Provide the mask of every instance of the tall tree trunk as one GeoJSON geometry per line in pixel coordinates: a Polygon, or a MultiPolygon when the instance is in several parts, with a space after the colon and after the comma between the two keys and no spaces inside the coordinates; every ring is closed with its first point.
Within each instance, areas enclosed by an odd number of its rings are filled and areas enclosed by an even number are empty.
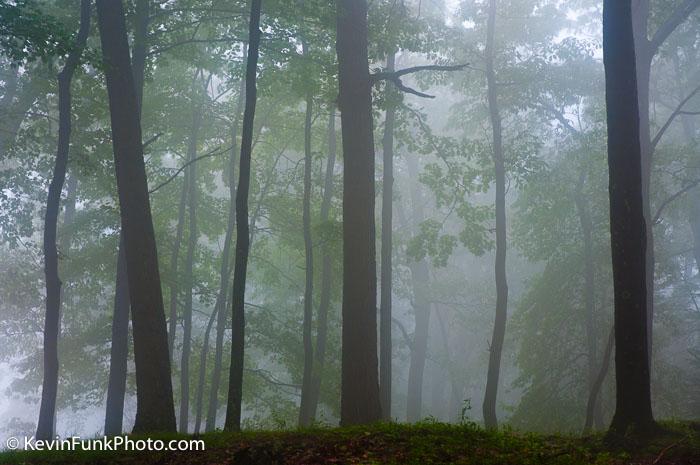
{"type": "MultiPolygon", "coordinates": [[[[218,398],[223,362],[223,346],[224,334],[228,318],[228,290],[230,275],[230,254],[236,218],[236,166],[238,159],[237,143],[238,135],[237,135],[240,117],[243,110],[245,85],[245,81],[241,80],[231,135],[231,150],[229,160],[229,198],[228,221],[221,261],[220,278],[220,284],[215,307],[218,308],[214,365],[212,374],[205,429],[208,433],[216,428],[216,416],[218,409],[218,398]]],[[[247,56],[247,47],[244,45],[244,56],[247,56]]]]}
{"type": "MultiPolygon", "coordinates": [[[[413,343],[411,348],[407,390],[407,400],[406,417],[408,422],[416,422],[422,418],[423,391],[423,383],[427,352],[430,324],[430,304],[428,291],[430,287],[430,279],[428,265],[425,260],[416,261],[412,260],[409,265],[413,294],[413,305],[415,317],[415,323],[413,343]]],[[[411,226],[415,233],[417,228],[424,220],[423,201],[419,185],[415,183],[411,185],[410,196],[413,212],[411,226]]],[[[418,179],[419,172],[416,160],[409,155],[406,159],[409,177],[411,179],[418,179]]]]}
{"type": "Polygon", "coordinates": [[[376,421],[382,418],[379,395],[377,351],[375,225],[374,147],[373,138],[371,87],[368,64],[367,38],[367,4],[365,0],[338,0],[337,5],[337,33],[336,44],[339,74],[339,106],[341,114],[344,170],[343,211],[343,286],[342,311],[341,425],[362,424],[376,421]]]}
{"type": "Polygon", "coordinates": [[[126,386],[128,351],[129,298],[128,277],[126,266],[125,249],[123,244],[124,238],[120,233],[119,256],[117,262],[116,281],[111,336],[110,367],[106,406],[104,434],[108,436],[121,435],[123,426],[123,410],[126,386]]]}
{"type": "MultiPolygon", "coordinates": [[[[380,357],[379,361],[380,371],[380,400],[382,408],[382,416],[384,420],[391,420],[392,359],[392,321],[392,266],[393,202],[393,182],[394,130],[396,109],[393,101],[395,94],[393,87],[388,82],[386,87],[388,105],[386,109],[384,134],[382,142],[383,148],[382,212],[380,287],[381,291],[380,310],[380,357]]],[[[387,57],[387,71],[392,73],[395,69],[395,53],[391,52],[387,57]]]]}
{"type": "Polygon", "coordinates": [[[651,407],[647,330],[647,284],[645,270],[647,244],[643,200],[642,157],[640,146],[640,129],[631,5],[631,0],[605,0],[603,16],[604,51],[608,136],[608,161],[610,176],[610,219],[615,311],[616,409],[610,429],[611,433],[622,435],[650,430],[654,424],[651,407]]]}
{"type": "Polygon", "coordinates": [[[227,408],[225,423],[225,431],[239,431],[241,420],[244,356],[245,318],[245,289],[250,240],[248,210],[254,118],[257,98],[256,77],[261,32],[259,28],[261,12],[261,0],[251,0],[249,31],[249,47],[246,68],[246,96],[242,130],[239,179],[236,195],[236,246],[232,295],[232,341],[227,408]]]}
{"type": "Polygon", "coordinates": [[[60,208],[60,199],[67,170],[71,130],[71,81],[79,62],[89,33],[91,8],[89,0],[81,0],[80,11],[80,24],[76,42],[67,59],[62,71],[58,74],[59,120],[59,129],[56,156],[52,178],[49,188],[45,217],[43,242],[46,284],[46,308],[43,344],[43,377],[41,403],[36,435],[37,439],[51,439],[54,434],[59,363],[58,358],[58,337],[60,329],[61,285],[58,268],[57,233],[57,225],[60,208]]]}
{"type": "MultiPolygon", "coordinates": [[[[188,206],[189,220],[189,235],[184,277],[186,294],[183,315],[183,338],[180,368],[180,394],[179,431],[187,434],[189,423],[189,401],[190,381],[189,370],[191,350],[193,302],[193,291],[194,281],[193,276],[194,258],[198,238],[197,217],[196,211],[197,205],[197,179],[196,164],[198,136],[201,120],[199,102],[193,102],[192,126],[188,144],[189,176],[188,206]]],[[[200,94],[195,90],[193,97],[198,100],[200,94]]]]}
{"type": "MultiPolygon", "coordinates": [[[[593,226],[583,191],[585,180],[585,174],[581,173],[574,198],[577,212],[579,219],[583,241],[584,281],[583,295],[584,299],[584,312],[586,343],[586,349],[588,356],[588,384],[589,394],[595,387],[598,367],[597,356],[597,343],[595,319],[595,285],[593,241],[592,237],[593,226]]],[[[596,417],[600,419],[601,415],[600,402],[592,406],[590,422],[596,417]]],[[[587,424],[589,422],[587,409],[587,424]]]]}
{"type": "Polygon", "coordinates": [[[130,59],[123,5],[120,0],[97,0],[98,18],[108,92],[116,174],[124,239],[132,313],[137,390],[137,410],[133,432],[172,431],[176,429],[165,318],[164,314],[154,229],[152,221],[142,142],[138,102],[135,91],[130,59]]]}
{"type": "MultiPolygon", "coordinates": [[[[105,434],[116,435],[122,433],[123,405],[125,396],[128,355],[128,322],[130,310],[128,280],[128,274],[126,264],[126,256],[124,250],[124,238],[120,227],[120,235],[117,262],[114,306],[112,326],[112,344],[110,356],[110,368],[105,423],[105,434]]],[[[142,106],[146,55],[147,47],[146,40],[149,21],[149,0],[136,0],[136,8],[132,63],[132,73],[134,77],[134,84],[139,116],[142,112],[142,106]]]]}
{"type": "Polygon", "coordinates": [[[583,435],[590,433],[597,415],[596,411],[600,406],[600,402],[599,398],[603,383],[609,369],[615,334],[614,328],[611,328],[598,372],[590,389],[587,403],[585,424],[583,431],[583,435]]]}
{"type": "MultiPolygon", "coordinates": [[[[312,327],[313,321],[313,247],[311,233],[311,198],[312,184],[311,180],[312,170],[312,156],[311,145],[313,106],[313,97],[312,90],[308,89],[306,97],[306,103],[304,137],[305,141],[303,211],[302,216],[305,253],[305,285],[303,311],[303,323],[302,327],[304,360],[299,420],[299,426],[304,427],[310,426],[313,419],[310,405],[312,385],[312,377],[314,361],[313,356],[312,327]]],[[[309,55],[307,45],[304,41],[303,46],[305,56],[309,55]]]]}
{"type": "Polygon", "coordinates": [[[171,253],[171,271],[172,281],[170,287],[169,318],[168,319],[168,347],[170,359],[173,359],[175,342],[177,330],[177,322],[178,318],[177,311],[180,294],[179,265],[179,259],[184,229],[186,208],[190,182],[189,178],[190,170],[186,170],[183,183],[180,199],[178,206],[178,216],[175,239],[171,253]]]}
{"type": "Polygon", "coordinates": [[[195,403],[195,421],[194,434],[200,434],[203,409],[203,395],[205,387],[206,369],[209,346],[209,341],[212,327],[220,307],[215,306],[214,310],[213,310],[206,327],[203,339],[203,344],[200,357],[200,363],[198,380],[195,403]]]}
{"type": "MultiPolygon", "coordinates": [[[[317,332],[312,379],[311,393],[309,402],[312,420],[316,418],[316,414],[319,401],[322,376],[325,363],[328,323],[328,315],[331,303],[332,277],[332,260],[330,248],[324,241],[321,245],[322,264],[320,298],[317,322],[317,332]]],[[[333,197],[334,177],[334,171],[336,156],[336,150],[335,107],[331,106],[328,124],[328,155],[325,175],[323,195],[320,213],[320,219],[323,224],[329,220],[331,202],[333,197]]]]}
{"type": "Polygon", "coordinates": [[[502,126],[497,97],[497,83],[494,69],[495,41],[495,25],[497,5],[497,0],[489,0],[489,7],[485,56],[486,62],[486,74],[488,90],[488,101],[493,137],[493,154],[496,194],[495,202],[496,220],[496,249],[495,270],[496,292],[496,309],[493,333],[489,350],[489,359],[487,381],[483,406],[483,415],[486,428],[496,428],[498,424],[496,412],[497,395],[503,344],[505,336],[507,313],[508,289],[506,275],[506,205],[505,201],[506,179],[502,141],[502,126]]]}

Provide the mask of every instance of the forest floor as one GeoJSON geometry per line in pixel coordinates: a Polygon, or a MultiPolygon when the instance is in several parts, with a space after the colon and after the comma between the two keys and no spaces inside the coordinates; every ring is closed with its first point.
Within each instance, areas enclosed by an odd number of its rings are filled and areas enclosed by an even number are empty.
{"type": "Polygon", "coordinates": [[[199,438],[205,441],[206,451],[172,452],[115,452],[29,451],[0,453],[0,464],[26,465],[45,464],[109,464],[132,465],[151,464],[174,465],[203,465],[224,464],[239,465],[388,464],[535,465],[539,464],[652,465],[681,465],[700,464],[700,423],[682,423],[664,424],[664,433],[645,445],[622,450],[606,447],[602,435],[583,437],[529,434],[505,430],[496,432],[484,430],[474,425],[452,425],[425,422],[416,425],[394,424],[379,424],[370,426],[330,429],[314,429],[284,432],[209,433],[201,436],[157,436],[166,441],[173,438],[199,438]]]}

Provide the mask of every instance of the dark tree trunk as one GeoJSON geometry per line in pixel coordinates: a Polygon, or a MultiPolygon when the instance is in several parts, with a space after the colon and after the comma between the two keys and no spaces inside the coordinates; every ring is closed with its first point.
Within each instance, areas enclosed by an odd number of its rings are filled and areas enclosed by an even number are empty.
{"type": "Polygon", "coordinates": [[[89,0],[81,0],[80,11],[80,24],[76,42],[68,57],[62,70],[58,75],[58,91],[59,129],[56,156],[51,182],[49,188],[45,217],[43,242],[46,285],[46,309],[43,344],[43,377],[41,403],[36,435],[37,439],[53,439],[54,431],[59,364],[58,359],[58,339],[60,328],[61,284],[58,267],[57,232],[58,217],[60,209],[60,200],[67,169],[70,144],[71,126],[71,81],[79,62],[89,33],[91,8],[89,0]]]}
{"type": "Polygon", "coordinates": [[[615,335],[614,328],[611,328],[600,366],[589,392],[586,411],[586,417],[583,434],[588,434],[591,430],[596,416],[600,414],[595,411],[600,409],[600,402],[599,398],[603,383],[609,369],[612,351],[615,335]]]}
{"type": "MultiPolygon", "coordinates": [[[[387,97],[388,105],[386,110],[384,134],[382,142],[383,148],[382,212],[380,287],[381,291],[380,310],[380,357],[379,361],[380,371],[380,400],[382,408],[382,416],[384,420],[391,420],[392,358],[392,321],[392,262],[393,206],[393,182],[394,130],[396,109],[393,100],[394,96],[393,87],[387,83],[387,97]]],[[[393,72],[395,68],[395,53],[391,52],[387,58],[387,72],[393,72]]]]}
{"type": "Polygon", "coordinates": [[[495,45],[494,43],[497,0],[489,0],[489,9],[485,57],[486,61],[486,72],[488,91],[488,101],[493,137],[493,154],[496,194],[495,202],[496,220],[496,257],[495,261],[496,305],[494,328],[489,350],[489,359],[487,381],[483,406],[484,423],[487,428],[496,428],[498,424],[496,412],[497,395],[503,344],[505,335],[507,314],[508,289],[506,275],[506,204],[505,200],[506,178],[502,140],[502,128],[497,95],[497,84],[494,66],[495,45]]]}
{"type": "MultiPolygon", "coordinates": [[[[325,242],[321,246],[322,261],[320,299],[317,322],[317,336],[314,357],[314,367],[312,377],[312,385],[309,406],[312,420],[316,418],[316,414],[319,401],[323,370],[325,363],[328,323],[328,315],[331,303],[332,277],[332,260],[330,248],[325,242]]],[[[336,157],[336,135],[335,122],[336,116],[334,107],[331,107],[328,125],[328,154],[320,216],[321,223],[329,221],[330,208],[333,195],[334,179],[333,175],[336,157]]]]}
{"type": "Polygon", "coordinates": [[[603,18],[604,50],[608,136],[608,161],[610,176],[610,217],[615,313],[616,409],[610,429],[611,433],[624,436],[628,433],[636,433],[650,430],[654,424],[651,407],[647,330],[647,285],[645,270],[647,242],[643,200],[642,157],[640,146],[640,126],[631,7],[631,0],[605,0],[603,18]]]}
{"type": "MultiPolygon", "coordinates": [[[[303,349],[304,359],[301,398],[298,425],[302,427],[310,426],[313,419],[310,403],[311,398],[313,365],[314,365],[313,354],[312,329],[313,311],[313,247],[311,233],[311,195],[312,185],[311,181],[312,167],[311,134],[312,136],[313,95],[310,89],[306,96],[306,103],[304,137],[305,142],[304,173],[303,210],[302,216],[305,253],[305,283],[302,332],[303,336],[303,349]]],[[[304,55],[308,54],[307,43],[303,43],[304,55]]]]}
{"type": "Polygon", "coordinates": [[[206,370],[209,347],[209,341],[212,327],[219,309],[216,305],[208,321],[203,339],[203,344],[200,359],[200,363],[198,380],[195,403],[195,421],[194,434],[200,434],[203,409],[203,395],[205,387],[206,370]]]}
{"type": "MultiPolygon", "coordinates": [[[[588,355],[588,384],[589,394],[594,390],[598,367],[597,354],[597,344],[595,317],[595,285],[593,239],[592,240],[593,226],[583,189],[585,181],[585,175],[581,174],[577,187],[574,200],[580,224],[583,241],[584,283],[583,295],[584,301],[585,326],[584,330],[586,337],[586,351],[588,355]]],[[[600,419],[601,414],[600,403],[595,403],[592,407],[590,420],[592,425],[594,417],[600,419]]],[[[587,408],[587,425],[589,421],[587,408]]]]}
{"type": "Polygon", "coordinates": [[[133,432],[175,431],[175,420],[166,327],[161,290],[155,236],[153,228],[143,152],[139,112],[130,60],[126,27],[122,2],[114,0],[97,0],[98,18],[108,92],[116,174],[124,239],[132,313],[137,390],[137,410],[133,432]]]}
{"type": "MultiPolygon", "coordinates": [[[[128,322],[130,310],[127,267],[124,249],[124,238],[120,227],[120,235],[117,262],[114,307],[112,326],[112,345],[110,357],[110,369],[105,421],[105,434],[116,435],[121,434],[123,419],[123,405],[125,396],[128,354],[128,322]]],[[[140,115],[142,111],[143,92],[146,54],[147,47],[146,39],[149,17],[149,0],[136,0],[136,9],[132,64],[136,97],[140,115]]]]}
{"type": "MultiPolygon", "coordinates": [[[[183,339],[181,355],[180,374],[180,401],[179,426],[178,430],[182,433],[187,433],[189,425],[189,401],[190,381],[189,370],[191,350],[194,278],[193,273],[195,254],[198,237],[197,218],[196,210],[197,206],[197,173],[195,160],[197,156],[197,143],[200,124],[200,116],[199,102],[193,102],[192,126],[188,144],[189,176],[188,206],[189,220],[189,229],[188,246],[185,265],[185,274],[184,278],[186,294],[183,315],[183,339]]],[[[195,90],[193,98],[198,100],[200,94],[195,90]]]]}
{"type": "Polygon", "coordinates": [[[259,28],[261,12],[261,0],[251,0],[251,6],[249,28],[249,47],[246,68],[246,87],[240,158],[240,168],[239,181],[236,194],[236,246],[232,295],[232,341],[227,408],[225,423],[225,431],[239,431],[241,419],[244,358],[245,316],[245,289],[250,240],[248,210],[254,118],[257,98],[256,77],[261,32],[259,28]]]}
{"type": "Polygon", "coordinates": [[[107,396],[104,434],[108,436],[118,435],[122,434],[123,420],[123,410],[126,385],[128,353],[129,298],[128,277],[126,266],[125,249],[123,244],[124,238],[120,233],[119,253],[117,264],[113,319],[112,320],[112,330],[109,379],[107,396]]]}
{"type": "MultiPolygon", "coordinates": [[[[230,254],[236,218],[236,165],[238,160],[237,141],[237,134],[240,117],[244,102],[245,80],[241,80],[234,121],[232,125],[231,142],[232,147],[229,159],[229,202],[228,221],[221,261],[220,280],[220,285],[215,307],[218,308],[214,365],[212,374],[205,429],[208,433],[216,429],[216,417],[218,409],[218,398],[223,362],[223,340],[228,318],[228,307],[227,302],[230,273],[230,254]]],[[[248,55],[247,50],[244,46],[244,56],[248,55]]]]}
{"type": "MultiPolygon", "coordinates": [[[[430,305],[428,291],[430,287],[430,279],[428,266],[425,260],[411,261],[409,266],[413,291],[413,303],[415,318],[415,325],[413,341],[411,348],[407,392],[407,405],[406,416],[408,422],[415,422],[420,420],[422,416],[424,370],[426,361],[430,321],[430,305]]],[[[416,183],[411,186],[410,196],[413,210],[412,228],[417,228],[420,223],[424,221],[423,201],[418,183],[416,183]]],[[[418,179],[419,174],[416,159],[406,156],[409,179],[418,179]]]]}
{"type": "Polygon", "coordinates": [[[344,170],[343,175],[343,286],[342,311],[341,425],[362,424],[380,420],[382,416],[379,395],[377,351],[375,225],[374,146],[373,141],[371,87],[368,64],[367,39],[367,5],[365,0],[338,0],[337,5],[337,50],[339,73],[339,106],[341,114],[344,170]]]}

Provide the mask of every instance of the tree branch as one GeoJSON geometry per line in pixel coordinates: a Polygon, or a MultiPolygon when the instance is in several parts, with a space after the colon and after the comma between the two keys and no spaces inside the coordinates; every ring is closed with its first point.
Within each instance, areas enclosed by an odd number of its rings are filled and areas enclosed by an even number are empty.
{"type": "Polygon", "coordinates": [[[163,182],[154,188],[149,190],[149,194],[152,194],[158,190],[171,182],[184,170],[190,165],[202,159],[220,154],[232,149],[234,146],[230,146],[224,149],[218,148],[211,151],[207,153],[193,159],[189,161],[180,167],[176,172],[163,182]]]}
{"type": "Polygon", "coordinates": [[[391,81],[399,90],[424,98],[435,98],[435,96],[421,92],[407,86],[401,81],[401,77],[410,74],[423,71],[445,71],[450,72],[462,70],[468,66],[468,64],[463,64],[461,65],[424,65],[406,68],[404,69],[390,72],[388,71],[381,71],[370,74],[370,81],[372,85],[382,80],[391,81]]]}
{"type": "Polygon", "coordinates": [[[658,224],[662,213],[665,208],[672,202],[687,192],[700,184],[700,179],[697,179],[686,186],[668,198],[660,205],[655,214],[652,221],[652,224],[658,224]]]}
{"type": "Polygon", "coordinates": [[[683,114],[682,110],[686,103],[692,99],[696,95],[700,92],[700,84],[696,88],[681,101],[651,142],[652,152],[656,147],[664,134],[673,121],[678,115],[683,114]]]}
{"type": "Polygon", "coordinates": [[[658,29],[649,43],[652,57],[658,49],[676,28],[690,16],[694,10],[700,7],[700,0],[684,0],[683,2],[658,29]]]}

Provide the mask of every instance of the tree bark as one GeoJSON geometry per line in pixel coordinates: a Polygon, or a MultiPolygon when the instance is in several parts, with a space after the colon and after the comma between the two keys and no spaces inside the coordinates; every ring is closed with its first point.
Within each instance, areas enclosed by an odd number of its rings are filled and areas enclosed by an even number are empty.
{"type": "Polygon", "coordinates": [[[245,318],[245,289],[250,240],[248,210],[254,118],[257,98],[256,77],[261,32],[259,28],[261,12],[261,0],[251,0],[251,6],[249,28],[249,47],[246,68],[246,97],[242,131],[239,181],[236,194],[236,247],[234,267],[234,279],[232,293],[232,341],[227,408],[225,423],[225,431],[239,431],[241,420],[244,356],[245,318]]]}
{"type": "Polygon", "coordinates": [[[495,202],[496,220],[496,249],[495,270],[496,292],[496,312],[492,338],[489,350],[489,360],[487,380],[483,405],[483,415],[486,428],[496,428],[498,424],[496,409],[497,395],[503,344],[505,336],[507,313],[508,289],[506,275],[506,206],[505,201],[506,179],[502,141],[502,126],[498,103],[496,75],[494,70],[495,40],[495,25],[497,4],[497,0],[489,0],[489,7],[485,56],[486,62],[486,74],[488,90],[488,103],[493,135],[493,154],[496,194],[495,202]]]}
{"type": "Polygon", "coordinates": [[[608,162],[610,177],[610,217],[615,313],[616,409],[610,429],[611,434],[624,436],[628,433],[638,434],[654,427],[651,405],[649,367],[648,361],[646,253],[647,242],[643,200],[642,157],[640,142],[640,126],[631,1],[605,0],[603,16],[603,41],[605,70],[608,137],[608,162]]]}
{"type": "Polygon", "coordinates": [[[136,95],[130,59],[123,5],[121,1],[111,0],[97,0],[98,18],[108,92],[116,174],[126,257],[132,314],[137,388],[137,412],[133,431],[137,433],[157,431],[175,431],[175,420],[167,337],[155,238],[152,220],[143,152],[138,102],[136,95]]]}
{"type": "MultiPolygon", "coordinates": [[[[384,420],[391,420],[392,359],[392,275],[393,183],[394,130],[396,109],[393,100],[395,92],[392,86],[388,82],[386,88],[388,105],[386,110],[384,134],[382,142],[383,148],[382,212],[380,287],[381,291],[380,310],[380,358],[379,362],[380,370],[380,400],[382,408],[382,416],[384,420]]],[[[395,53],[391,52],[387,57],[387,72],[393,72],[395,68],[395,53]]]]}
{"type": "Polygon", "coordinates": [[[189,368],[191,352],[193,300],[193,291],[194,281],[193,276],[194,258],[198,238],[197,219],[197,178],[196,163],[192,162],[197,158],[197,147],[201,118],[199,103],[199,92],[195,90],[192,97],[198,101],[193,102],[192,126],[188,144],[189,176],[188,197],[189,229],[188,246],[185,264],[185,274],[184,278],[186,291],[183,315],[183,339],[181,355],[180,374],[180,398],[179,429],[180,433],[187,433],[189,425],[189,393],[190,389],[189,368]]]}
{"type": "MultiPolygon", "coordinates": [[[[309,406],[312,420],[316,418],[317,409],[319,401],[323,370],[325,365],[328,323],[328,315],[331,303],[332,279],[332,260],[330,247],[325,242],[321,244],[322,265],[321,274],[321,284],[317,324],[317,332],[312,379],[312,385],[309,406]]],[[[328,155],[325,175],[323,195],[320,213],[320,219],[323,224],[329,220],[330,208],[334,189],[334,170],[337,151],[335,122],[336,116],[334,105],[330,110],[330,114],[328,122],[328,155]]]]}
{"type": "MultiPolygon", "coordinates": [[[[303,209],[302,217],[305,254],[305,283],[302,332],[303,336],[303,349],[304,359],[300,407],[298,423],[300,427],[309,427],[313,419],[310,403],[311,398],[313,365],[314,365],[313,354],[312,327],[313,321],[313,246],[311,232],[311,199],[312,149],[311,145],[313,106],[313,97],[312,90],[308,89],[306,97],[306,103],[304,136],[305,144],[304,168],[303,209]]],[[[303,45],[304,55],[308,56],[308,47],[305,41],[303,45]]]]}
{"type": "Polygon", "coordinates": [[[342,311],[341,425],[370,423],[382,419],[378,380],[376,304],[376,274],[374,204],[375,200],[371,86],[368,64],[367,39],[367,4],[365,0],[338,0],[337,5],[337,33],[336,44],[339,74],[339,104],[341,115],[344,170],[343,213],[343,286],[342,311]]]}
{"type": "Polygon", "coordinates": [[[67,170],[72,122],[71,107],[71,81],[78,65],[89,34],[91,8],[89,0],[81,0],[80,9],[80,24],[76,42],[57,78],[58,88],[59,131],[56,155],[52,178],[49,187],[45,217],[43,242],[44,256],[44,268],[46,280],[46,310],[43,343],[43,377],[41,403],[36,435],[37,439],[51,439],[54,434],[59,365],[58,356],[58,340],[60,329],[61,283],[58,267],[57,228],[61,194],[67,170]]]}
{"type": "MultiPolygon", "coordinates": [[[[220,279],[220,285],[215,306],[218,310],[216,335],[214,369],[212,373],[209,399],[205,429],[208,433],[216,428],[216,416],[218,409],[218,398],[223,362],[223,340],[228,318],[228,290],[230,275],[230,253],[236,219],[236,164],[238,160],[236,147],[237,143],[237,135],[240,116],[243,110],[245,86],[245,81],[241,80],[231,135],[232,145],[229,161],[229,200],[228,221],[221,262],[220,279]]],[[[247,56],[247,49],[244,45],[244,56],[247,56]]]]}
{"type": "Polygon", "coordinates": [[[172,283],[170,287],[169,320],[168,318],[168,348],[171,361],[174,354],[174,345],[176,337],[178,316],[177,310],[180,292],[180,282],[178,274],[180,249],[184,230],[187,197],[189,190],[189,175],[190,171],[186,169],[180,199],[178,206],[178,219],[176,229],[176,235],[171,254],[171,269],[172,283]]]}

